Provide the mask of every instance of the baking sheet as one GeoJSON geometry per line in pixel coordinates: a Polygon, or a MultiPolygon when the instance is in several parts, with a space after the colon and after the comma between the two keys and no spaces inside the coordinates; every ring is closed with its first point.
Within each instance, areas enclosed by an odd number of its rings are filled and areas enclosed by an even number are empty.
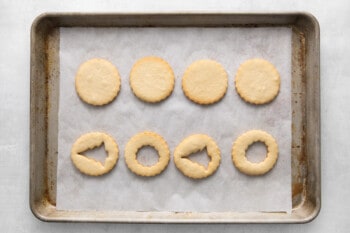
{"type": "Polygon", "coordinates": [[[283,211],[290,212],[291,208],[291,84],[291,29],[286,28],[95,28],[60,28],[60,82],[57,192],[57,210],[101,210],[215,212],[228,211],[283,211]],[[201,180],[192,180],[182,175],[175,167],[172,159],[168,167],[161,175],[150,178],[139,177],[130,172],[124,162],[123,151],[128,138],[143,130],[152,130],[162,135],[168,142],[171,152],[184,137],[194,133],[205,133],[215,139],[222,151],[222,162],[217,172],[211,177],[201,180]],[[119,70],[122,81],[121,91],[115,101],[105,107],[94,107],[86,104],[79,99],[74,88],[74,77],[79,64],[93,57],[101,57],[110,60],[119,70]],[[232,164],[231,149],[233,141],[241,134],[250,129],[262,129],[273,135],[279,144],[279,159],[274,169],[265,176],[250,177],[238,172],[232,164]],[[281,89],[279,95],[270,105],[256,106],[245,103],[234,90],[233,78],[240,63],[252,57],[265,58],[273,63],[281,74],[281,89]],[[104,131],[110,134],[116,139],[120,150],[120,159],[111,173],[101,177],[88,177],[77,171],[70,161],[70,149],[75,140],[82,134],[91,131],[104,131]],[[128,75],[134,62],[138,59],[150,55],[159,56],[167,60],[172,67],[176,76],[174,93],[167,99],[159,104],[145,104],[134,96],[128,84],[128,75]],[[181,77],[186,67],[196,60],[206,58],[215,59],[224,66],[229,76],[229,85],[226,95],[219,103],[209,106],[201,106],[193,103],[184,96],[181,89],[181,77]]]}

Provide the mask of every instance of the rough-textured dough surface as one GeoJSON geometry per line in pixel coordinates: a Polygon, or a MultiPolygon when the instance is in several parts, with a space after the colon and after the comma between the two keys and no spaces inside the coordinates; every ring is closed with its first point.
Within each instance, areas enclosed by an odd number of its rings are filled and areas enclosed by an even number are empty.
{"type": "Polygon", "coordinates": [[[220,163],[221,158],[219,149],[217,145],[213,139],[206,135],[202,134],[196,134],[188,137],[183,140],[176,148],[174,154],[174,161],[177,168],[185,175],[191,178],[198,179],[204,178],[209,176],[213,174],[217,169],[220,163]],[[207,168],[200,164],[190,160],[188,157],[192,154],[204,150],[202,149],[206,149],[207,153],[210,158],[210,161],[207,168]]]}
{"type": "Polygon", "coordinates": [[[255,104],[264,104],[269,102],[273,100],[277,95],[279,91],[280,85],[280,76],[278,72],[274,66],[269,62],[263,59],[250,59],[241,64],[236,74],[235,83],[236,89],[241,98],[250,103],[255,104]]]}
{"type": "Polygon", "coordinates": [[[225,70],[222,65],[215,61],[211,60],[199,60],[191,64],[186,70],[183,76],[182,81],[182,88],[186,96],[191,100],[196,103],[201,104],[211,104],[216,102],[220,100],[225,94],[227,89],[228,81],[227,74],[225,70]]]}
{"type": "Polygon", "coordinates": [[[79,137],[73,145],[71,151],[71,158],[76,168],[81,172],[87,175],[96,176],[102,175],[110,171],[115,165],[118,159],[118,147],[116,143],[111,136],[104,133],[98,132],[88,133],[83,135],[79,137]],[[96,159],[86,157],[82,153],[88,150],[98,147],[102,145],[103,142],[105,150],[108,153],[103,165],[100,161],[94,160],[96,159]]]}
{"type": "Polygon", "coordinates": [[[252,130],[245,133],[238,137],[238,139],[234,142],[232,150],[232,159],[234,164],[239,171],[248,175],[262,175],[266,173],[271,170],[274,166],[277,160],[278,156],[278,147],[277,143],[273,137],[269,134],[263,131],[259,130],[252,130]],[[246,152],[249,146],[254,143],[259,141],[265,144],[267,148],[267,154],[265,160],[259,163],[253,163],[247,160],[246,156],[246,152]]]}
{"type": "Polygon", "coordinates": [[[144,57],[136,62],[133,67],[130,74],[130,85],[133,92],[137,97],[144,101],[153,103],[161,101],[168,97],[172,93],[174,86],[175,81],[175,77],[172,69],[166,61],[161,58],[155,57],[144,57]]]}
{"type": "Polygon", "coordinates": [[[170,158],[170,152],[167,144],[165,140],[161,136],[156,133],[147,131],[136,134],[132,137],[128,142],[125,148],[125,161],[129,169],[134,173],[141,176],[146,176],[148,177],[157,175],[161,173],[167,166],[169,162],[170,158]],[[159,158],[158,162],[152,166],[145,166],[139,163],[137,159],[137,153],[141,147],[145,146],[150,146],[154,148],[158,152],[159,158]]]}
{"type": "Polygon", "coordinates": [[[98,58],[94,58],[85,62],[81,64],[76,74],[75,80],[75,84],[76,90],[80,98],[87,103],[98,106],[100,105],[104,105],[112,101],[117,95],[120,89],[120,77],[117,68],[113,64],[106,60],[98,58]]]}

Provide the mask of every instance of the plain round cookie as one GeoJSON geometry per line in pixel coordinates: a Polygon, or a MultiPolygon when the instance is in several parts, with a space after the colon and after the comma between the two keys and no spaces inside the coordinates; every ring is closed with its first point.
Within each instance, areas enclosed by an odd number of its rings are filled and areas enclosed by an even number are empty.
{"type": "Polygon", "coordinates": [[[117,95],[120,89],[120,77],[117,68],[113,64],[106,60],[98,58],[94,58],[85,62],[81,64],[76,74],[75,81],[75,87],[78,94],[80,98],[84,101],[89,104],[98,106],[107,104],[111,102],[117,95]]]}
{"type": "Polygon", "coordinates": [[[221,64],[213,60],[200,60],[196,61],[189,66],[186,70],[183,76],[182,81],[182,88],[185,95],[191,100],[196,103],[201,104],[212,104],[220,100],[225,94],[227,89],[228,81],[227,74],[225,70],[221,64]]]}
{"type": "Polygon", "coordinates": [[[238,139],[234,142],[232,150],[232,159],[234,164],[238,170],[245,174],[255,176],[264,174],[271,170],[274,166],[277,160],[278,156],[278,146],[276,141],[271,135],[266,132],[259,130],[252,130],[245,133],[238,137],[238,139]],[[246,156],[246,152],[249,146],[254,143],[259,141],[265,144],[267,148],[267,154],[265,160],[259,163],[253,163],[247,160],[246,156]]]}
{"type": "Polygon", "coordinates": [[[176,148],[174,154],[174,161],[177,168],[185,175],[191,178],[196,179],[200,179],[205,178],[213,174],[217,169],[220,163],[221,158],[220,154],[220,150],[214,140],[208,136],[204,134],[196,134],[188,137],[183,140],[176,148]],[[200,164],[190,160],[188,157],[192,154],[201,151],[206,148],[208,156],[210,157],[210,161],[207,168],[200,164]]]}
{"type": "Polygon", "coordinates": [[[81,172],[87,175],[96,176],[102,175],[109,172],[115,165],[118,159],[118,146],[112,137],[107,134],[100,132],[91,132],[83,135],[79,137],[73,145],[71,151],[71,159],[75,167],[81,172]],[[84,156],[82,153],[88,150],[98,147],[102,145],[103,142],[107,156],[103,164],[95,159],[84,156]]]}
{"type": "Polygon", "coordinates": [[[240,65],[235,77],[235,86],[238,93],[242,99],[250,103],[255,104],[263,104],[267,103],[271,101],[278,95],[280,86],[280,76],[274,65],[267,61],[263,59],[252,59],[246,61],[240,65]]]}
{"type": "Polygon", "coordinates": [[[173,71],[171,67],[166,61],[161,58],[157,57],[145,57],[140,59],[134,64],[132,69],[130,73],[130,85],[133,92],[138,98],[146,102],[154,103],[159,102],[167,98],[172,92],[174,88],[175,78],[173,71]]]}
{"type": "Polygon", "coordinates": [[[146,131],[137,134],[132,137],[128,142],[125,148],[125,161],[129,169],[134,173],[140,176],[146,176],[148,177],[157,175],[161,173],[167,166],[169,162],[170,158],[170,154],[168,146],[165,140],[161,136],[156,133],[150,131],[146,131]],[[158,152],[159,158],[158,162],[152,166],[145,166],[139,163],[137,159],[137,153],[141,147],[145,146],[150,146],[154,148],[158,152]]]}

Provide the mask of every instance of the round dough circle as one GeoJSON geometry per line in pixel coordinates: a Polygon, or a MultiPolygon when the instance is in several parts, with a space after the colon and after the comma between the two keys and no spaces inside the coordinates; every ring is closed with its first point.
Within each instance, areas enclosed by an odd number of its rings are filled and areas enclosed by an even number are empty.
{"type": "Polygon", "coordinates": [[[263,131],[259,130],[252,130],[245,133],[238,137],[238,139],[234,142],[232,150],[232,159],[234,164],[238,169],[240,171],[248,175],[262,175],[266,173],[271,170],[274,166],[277,160],[278,156],[278,147],[277,143],[273,137],[269,134],[263,131]],[[247,160],[246,155],[246,151],[250,145],[258,141],[263,142],[267,147],[267,155],[264,161],[257,163],[253,163],[247,160]]]}
{"type": "Polygon", "coordinates": [[[163,100],[169,96],[172,92],[174,88],[175,78],[173,71],[171,67],[166,61],[161,58],[157,57],[145,57],[138,60],[134,65],[130,73],[130,85],[133,92],[137,97],[144,101],[152,103],[159,102],[163,100]]]}
{"type": "Polygon", "coordinates": [[[221,158],[220,154],[220,150],[214,140],[208,136],[203,134],[196,134],[188,137],[183,140],[176,148],[174,154],[174,161],[177,168],[185,175],[191,178],[198,179],[204,178],[209,176],[213,174],[217,169],[220,163],[221,158]],[[200,164],[192,161],[187,157],[194,153],[201,151],[206,148],[207,149],[207,153],[210,158],[210,161],[207,168],[200,164]]]}
{"type": "Polygon", "coordinates": [[[186,70],[183,76],[182,81],[182,88],[186,96],[191,100],[196,103],[201,104],[212,104],[220,100],[225,94],[227,89],[228,81],[227,74],[225,70],[220,63],[212,60],[198,60],[191,64],[186,70]]]}
{"type": "Polygon", "coordinates": [[[115,165],[118,159],[118,155],[119,151],[116,143],[112,137],[104,133],[100,132],[94,132],[88,133],[83,135],[79,137],[73,145],[71,151],[71,158],[73,163],[78,170],[83,173],[87,175],[96,176],[102,175],[109,172],[115,165]],[[103,142],[105,149],[107,153],[107,156],[103,164],[99,161],[92,158],[89,158],[81,154],[86,151],[100,146],[103,142]]]}
{"type": "Polygon", "coordinates": [[[255,104],[263,104],[267,103],[271,101],[278,95],[280,86],[280,76],[274,65],[267,61],[263,59],[250,59],[241,64],[236,74],[235,83],[236,89],[241,98],[250,103],[255,104]]]}
{"type": "Polygon", "coordinates": [[[117,95],[120,89],[120,77],[117,68],[113,64],[106,60],[98,58],[94,58],[85,62],[81,64],[76,74],[75,80],[75,84],[76,90],[80,98],[87,103],[98,106],[107,104],[111,102],[117,95]]]}
{"type": "Polygon", "coordinates": [[[168,146],[165,140],[161,136],[156,133],[147,131],[136,134],[132,137],[128,142],[125,148],[125,161],[129,169],[134,173],[141,176],[146,176],[148,177],[157,175],[161,173],[167,166],[169,162],[170,158],[170,154],[168,146]],[[158,162],[154,165],[150,166],[145,166],[139,163],[137,159],[137,151],[144,146],[151,146],[158,151],[159,158],[158,162]]]}

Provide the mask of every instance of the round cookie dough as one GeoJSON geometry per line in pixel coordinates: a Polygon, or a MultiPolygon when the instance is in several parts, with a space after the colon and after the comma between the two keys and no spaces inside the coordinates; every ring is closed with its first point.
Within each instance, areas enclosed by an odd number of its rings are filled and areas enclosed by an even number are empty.
{"type": "Polygon", "coordinates": [[[170,154],[168,146],[165,140],[159,135],[153,132],[147,131],[136,134],[132,137],[128,142],[125,148],[125,161],[129,169],[134,173],[141,176],[146,176],[148,177],[157,175],[161,173],[167,166],[169,162],[170,158],[170,154]],[[154,149],[158,151],[159,159],[155,165],[151,166],[145,166],[139,163],[137,159],[137,153],[141,147],[145,146],[150,146],[154,148],[154,149]]]}
{"type": "Polygon", "coordinates": [[[84,101],[89,104],[98,106],[107,104],[111,102],[117,95],[120,89],[120,77],[117,68],[113,64],[106,60],[98,58],[94,58],[85,62],[81,64],[76,74],[75,81],[75,87],[78,94],[80,98],[84,101]]]}
{"type": "Polygon", "coordinates": [[[255,104],[263,104],[267,103],[271,101],[278,95],[280,86],[280,76],[274,65],[267,61],[263,59],[250,59],[241,64],[236,74],[235,83],[236,89],[241,98],[250,103],[255,104]]]}
{"type": "Polygon", "coordinates": [[[186,96],[191,100],[196,103],[201,104],[212,104],[220,100],[225,94],[227,89],[228,81],[227,74],[225,70],[222,65],[217,62],[213,60],[198,60],[191,64],[186,70],[183,76],[182,81],[182,88],[186,96]]]}
{"type": "Polygon", "coordinates": [[[232,159],[234,164],[238,170],[245,174],[255,176],[264,174],[271,170],[274,166],[277,160],[278,156],[278,147],[277,143],[273,137],[269,134],[263,131],[259,130],[252,130],[245,133],[238,137],[238,139],[234,142],[232,150],[232,159]],[[259,141],[265,144],[267,148],[267,155],[264,161],[257,163],[253,163],[247,160],[246,156],[246,152],[249,146],[254,143],[259,141]]]}
{"type": "Polygon", "coordinates": [[[200,179],[205,178],[213,174],[217,169],[220,163],[221,158],[220,154],[220,150],[214,140],[208,136],[203,134],[196,134],[188,137],[183,140],[176,148],[174,154],[174,161],[177,168],[185,175],[191,178],[196,179],[200,179]],[[210,161],[207,168],[200,164],[190,160],[188,157],[192,154],[201,151],[206,148],[208,156],[210,157],[210,161]]]}
{"type": "Polygon", "coordinates": [[[71,152],[71,158],[73,163],[78,170],[83,173],[87,175],[96,176],[102,175],[109,172],[115,165],[118,159],[118,147],[116,143],[111,136],[101,132],[94,132],[88,133],[83,135],[79,137],[73,145],[71,152]],[[103,165],[100,161],[94,160],[96,159],[86,157],[82,153],[88,150],[101,146],[102,142],[105,148],[107,155],[103,165]]]}
{"type": "Polygon", "coordinates": [[[173,71],[169,64],[164,60],[158,57],[144,57],[137,61],[134,65],[130,73],[130,85],[133,92],[138,98],[146,102],[154,103],[159,102],[167,98],[172,92],[174,88],[175,78],[173,71]]]}

